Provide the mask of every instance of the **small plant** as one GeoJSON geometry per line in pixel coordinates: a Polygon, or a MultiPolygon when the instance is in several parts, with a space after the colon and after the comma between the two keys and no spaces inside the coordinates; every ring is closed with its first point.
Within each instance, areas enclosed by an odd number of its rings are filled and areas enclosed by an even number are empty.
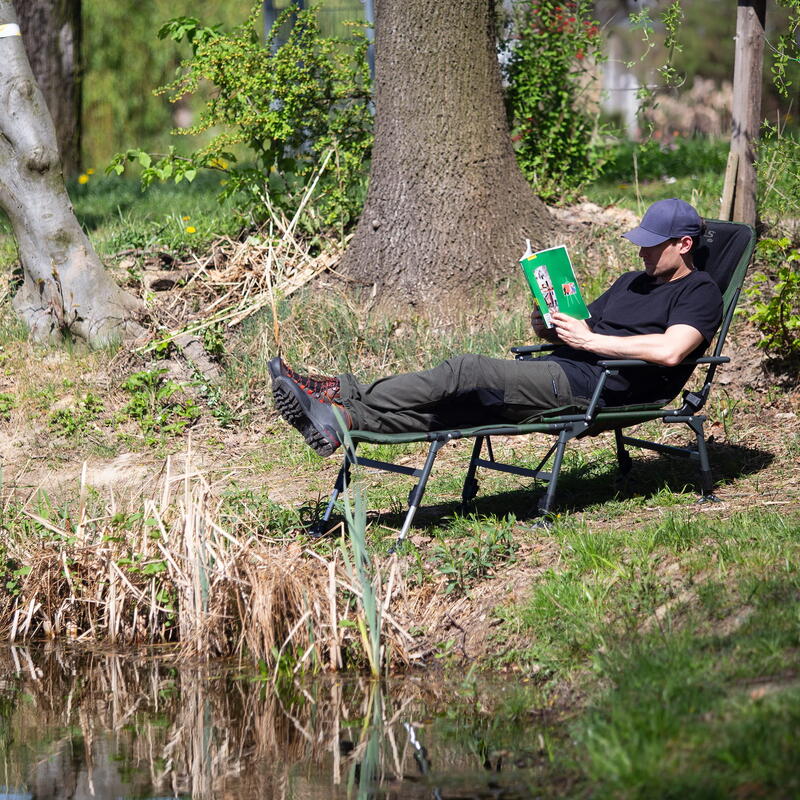
{"type": "Polygon", "coordinates": [[[68,408],[58,409],[49,416],[48,423],[50,427],[54,432],[67,437],[71,437],[85,430],[91,422],[95,421],[104,408],[102,400],[88,392],[75,408],[68,408]]]}
{"type": "Polygon", "coordinates": [[[800,182],[797,177],[800,166],[800,142],[795,131],[788,131],[783,127],[764,123],[762,138],[758,148],[757,170],[759,191],[758,203],[764,216],[779,220],[793,215],[800,201],[800,182]]]}
{"type": "Polygon", "coordinates": [[[0,393],[0,419],[4,420],[8,420],[11,412],[16,406],[16,399],[13,395],[6,393],[0,393]]]}
{"type": "MultiPolygon", "coordinates": [[[[655,69],[662,79],[662,88],[677,88],[683,84],[684,77],[673,64],[676,55],[682,53],[682,47],[678,40],[678,31],[684,20],[684,14],[680,0],[673,0],[663,12],[658,22],[650,16],[650,9],[645,5],[640,11],[630,14],[631,26],[641,31],[642,40],[645,46],[645,57],[655,46],[655,32],[657,23],[663,29],[664,35],[663,47],[666,52],[666,60],[655,69]]],[[[639,96],[646,104],[653,102],[655,91],[654,87],[644,86],[639,90],[639,96]]],[[[634,67],[634,62],[629,62],[625,65],[629,68],[634,67]]]]}
{"type": "Polygon", "coordinates": [[[125,407],[124,413],[138,421],[145,435],[146,444],[154,444],[157,440],[155,435],[179,435],[196,422],[202,411],[192,398],[179,399],[175,396],[183,394],[180,385],[164,377],[166,370],[161,369],[134,373],[122,383],[122,388],[131,394],[131,398],[125,407]]]}
{"type": "Polygon", "coordinates": [[[765,238],[758,243],[758,251],[767,264],[767,271],[753,273],[750,286],[745,292],[753,302],[753,311],[750,318],[757,326],[762,336],[759,345],[770,354],[786,357],[800,353],[800,271],[797,267],[800,257],[800,248],[793,246],[790,240],[786,237],[778,239],[765,238]]]}
{"type": "Polygon", "coordinates": [[[16,597],[20,592],[21,579],[30,573],[33,569],[28,565],[21,565],[17,562],[11,559],[6,558],[0,569],[0,581],[2,581],[5,589],[9,596],[16,597]]]}
{"type": "MultiPolygon", "coordinates": [[[[356,621],[363,650],[367,657],[372,677],[379,678],[385,655],[383,628],[384,617],[379,595],[380,583],[380,573],[372,559],[366,542],[366,499],[363,487],[355,479],[343,493],[346,534],[342,535],[339,548],[345,569],[353,587],[357,587],[356,604],[359,612],[356,621]]],[[[345,447],[352,448],[352,443],[345,434],[345,447]]]]}
{"type": "Polygon", "coordinates": [[[446,540],[435,547],[432,560],[437,571],[447,577],[446,594],[456,593],[466,594],[471,584],[491,573],[500,564],[513,563],[518,546],[513,539],[512,530],[513,519],[506,522],[493,524],[488,522],[481,524],[474,521],[470,535],[465,539],[446,540]]]}
{"type": "Polygon", "coordinates": [[[224,327],[221,322],[216,322],[206,327],[203,331],[202,337],[203,339],[203,348],[209,356],[216,358],[220,358],[225,355],[225,348],[224,327]]]}
{"type": "Polygon", "coordinates": [[[517,21],[518,38],[512,47],[507,69],[509,113],[518,161],[522,170],[540,196],[547,200],[564,202],[575,196],[583,185],[597,177],[602,163],[601,151],[595,144],[595,118],[578,106],[578,98],[590,81],[586,64],[602,60],[600,27],[592,17],[592,4],[586,0],[531,0],[518,6],[517,21]]]}

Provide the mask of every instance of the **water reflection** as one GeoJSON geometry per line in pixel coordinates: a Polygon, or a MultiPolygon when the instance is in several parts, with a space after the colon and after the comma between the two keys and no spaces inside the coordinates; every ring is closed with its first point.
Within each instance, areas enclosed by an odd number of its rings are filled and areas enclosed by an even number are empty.
{"type": "Polygon", "coordinates": [[[389,800],[395,798],[502,798],[508,800],[538,796],[550,773],[548,731],[534,724],[524,707],[529,701],[511,684],[448,688],[425,677],[409,678],[382,686],[365,679],[322,678],[273,687],[268,678],[230,666],[172,666],[168,654],[149,653],[145,656],[97,654],[60,649],[8,648],[0,651],[0,799],[156,798],[318,800],[333,798],[389,800]],[[504,697],[523,712],[510,715],[504,697]],[[493,703],[504,712],[488,713],[493,703]]]}

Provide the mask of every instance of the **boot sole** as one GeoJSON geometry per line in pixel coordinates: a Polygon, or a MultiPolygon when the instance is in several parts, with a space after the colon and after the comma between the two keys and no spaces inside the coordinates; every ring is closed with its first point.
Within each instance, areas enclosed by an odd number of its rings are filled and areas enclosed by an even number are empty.
{"type": "Polygon", "coordinates": [[[308,445],[323,457],[331,455],[340,445],[335,418],[332,409],[319,401],[310,397],[298,386],[288,378],[280,376],[272,381],[272,390],[276,408],[284,419],[301,433],[308,445]]]}

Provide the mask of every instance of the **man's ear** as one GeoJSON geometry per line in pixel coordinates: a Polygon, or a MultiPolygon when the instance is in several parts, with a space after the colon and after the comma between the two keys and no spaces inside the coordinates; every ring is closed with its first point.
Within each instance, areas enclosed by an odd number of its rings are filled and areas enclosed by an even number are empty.
{"type": "Polygon", "coordinates": [[[685,235],[680,238],[680,249],[679,251],[681,255],[685,254],[691,251],[693,244],[693,240],[691,236],[685,235]]]}

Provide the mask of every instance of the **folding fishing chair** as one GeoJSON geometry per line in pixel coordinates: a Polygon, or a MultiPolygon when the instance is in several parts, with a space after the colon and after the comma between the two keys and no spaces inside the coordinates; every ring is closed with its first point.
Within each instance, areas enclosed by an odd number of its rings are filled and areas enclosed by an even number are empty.
{"type": "MultiPolygon", "coordinates": [[[[723,314],[713,354],[682,362],[694,366],[703,365],[707,367],[702,387],[696,391],[683,390],[680,407],[666,408],[673,398],[640,405],[601,407],[599,401],[607,379],[621,369],[652,366],[651,362],[635,359],[611,359],[598,362],[604,368],[587,408],[566,407],[552,410],[528,423],[487,425],[477,427],[416,433],[382,434],[353,430],[349,432],[350,441],[329,502],[323,516],[311,529],[312,536],[324,534],[338,497],[348,484],[352,465],[356,463],[380,470],[408,475],[418,479],[409,496],[409,506],[396,544],[400,544],[406,537],[421,501],[438,452],[448,442],[469,437],[475,440],[470,461],[462,488],[463,508],[478,494],[477,468],[494,470],[544,481],[548,486],[538,505],[540,514],[548,515],[554,508],[558,480],[567,443],[572,440],[614,430],[619,468],[623,476],[631,469],[632,462],[625,445],[638,447],[688,458],[699,463],[701,502],[716,501],[704,430],[705,416],[699,413],[707,401],[718,366],[731,360],[721,354],[755,245],[755,230],[744,224],[706,219],[706,232],[694,255],[695,268],[708,272],[723,293],[723,314]],[[534,433],[554,435],[556,439],[536,468],[503,463],[495,459],[491,439],[495,436],[519,436],[534,433]],[[430,442],[424,465],[418,469],[355,455],[357,447],[362,442],[378,444],[402,444],[423,441],[430,442]],[[685,423],[695,435],[695,445],[682,447],[626,436],[623,429],[656,419],[666,424],[685,423]],[[549,471],[544,467],[552,457],[549,471]]],[[[532,359],[535,354],[552,349],[557,345],[546,344],[510,348],[518,360],[532,359]]]]}

